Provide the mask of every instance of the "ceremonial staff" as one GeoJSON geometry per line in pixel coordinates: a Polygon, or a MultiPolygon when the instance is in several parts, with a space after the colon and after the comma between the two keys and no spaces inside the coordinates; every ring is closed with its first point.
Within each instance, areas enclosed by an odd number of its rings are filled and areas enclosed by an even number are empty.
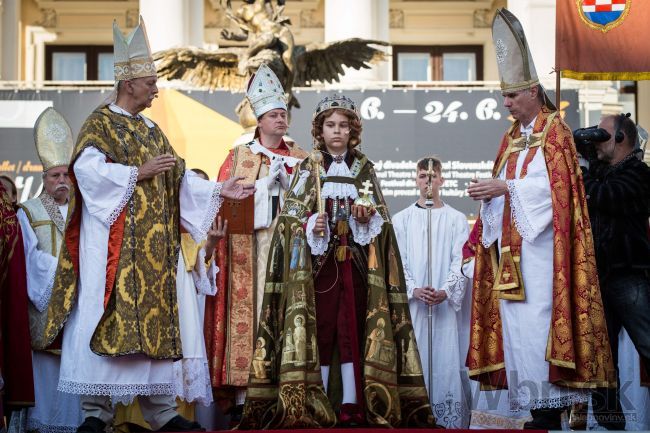
{"type": "MultiPolygon", "coordinates": [[[[319,150],[315,150],[310,154],[310,158],[312,166],[313,174],[315,178],[316,197],[318,208],[318,214],[321,215],[324,213],[323,204],[321,196],[320,171],[320,166],[323,159],[321,152],[319,150]]],[[[324,232],[320,232],[318,236],[325,236],[324,232]]]]}
{"type": "MultiPolygon", "coordinates": [[[[429,158],[428,163],[427,175],[428,179],[427,184],[427,191],[425,205],[427,209],[427,284],[428,288],[432,288],[432,274],[431,270],[432,262],[431,220],[431,214],[434,204],[433,200],[432,181],[432,177],[434,174],[433,163],[433,159],[429,158]]],[[[433,365],[432,346],[433,333],[432,329],[433,323],[433,305],[429,304],[428,307],[428,325],[427,329],[428,339],[428,387],[429,401],[432,400],[433,365]]]]}

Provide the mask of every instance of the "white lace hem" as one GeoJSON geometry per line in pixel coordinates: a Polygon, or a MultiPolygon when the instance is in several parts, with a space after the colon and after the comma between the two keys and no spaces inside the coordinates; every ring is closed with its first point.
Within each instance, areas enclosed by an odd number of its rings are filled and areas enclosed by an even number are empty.
{"type": "Polygon", "coordinates": [[[326,251],[329,243],[330,237],[330,233],[329,226],[327,223],[324,236],[318,236],[313,232],[318,214],[316,213],[309,217],[306,228],[306,235],[307,241],[310,247],[312,255],[323,255],[326,251]]]}
{"type": "Polygon", "coordinates": [[[113,400],[121,403],[125,401],[129,404],[135,396],[142,395],[174,395],[174,383],[136,384],[117,384],[95,383],[84,383],[65,380],[59,380],[58,391],[71,394],[101,396],[110,396],[113,400]]]}
{"type": "Polygon", "coordinates": [[[375,237],[381,233],[382,228],[384,221],[381,215],[377,212],[371,216],[367,224],[360,224],[350,215],[349,222],[350,228],[353,234],[353,237],[356,243],[363,246],[368,245],[375,237]]]}
{"type": "Polygon", "coordinates": [[[498,227],[496,219],[497,219],[492,210],[491,202],[483,202],[481,208],[481,214],[482,220],[484,225],[483,236],[481,236],[481,242],[484,248],[489,248],[494,241],[493,239],[489,239],[493,236],[485,236],[486,232],[490,233],[494,233],[497,231],[498,227]]]}
{"type": "Polygon", "coordinates": [[[325,183],[321,192],[321,198],[324,202],[327,198],[336,199],[340,199],[349,198],[353,200],[358,198],[358,194],[357,189],[353,186],[355,185],[330,182],[325,183]]]}
{"type": "Polygon", "coordinates": [[[125,193],[123,197],[118,205],[110,214],[106,219],[105,224],[109,227],[113,225],[118,218],[124,208],[129,201],[134,191],[135,187],[137,183],[138,172],[138,168],[134,166],[130,167],[130,172],[129,179],[125,193]]]}
{"type": "Polygon", "coordinates": [[[552,398],[546,398],[534,399],[526,403],[518,399],[510,399],[510,412],[517,412],[521,410],[529,410],[547,408],[561,408],[570,406],[577,403],[584,403],[589,401],[590,392],[583,390],[577,390],[570,394],[552,398]]]}
{"type": "Polygon", "coordinates": [[[175,395],[189,403],[196,402],[204,406],[209,406],[213,401],[212,390],[207,360],[203,359],[191,358],[193,359],[184,359],[173,364],[175,395]]]}
{"type": "Polygon", "coordinates": [[[514,220],[516,228],[524,240],[531,242],[535,239],[535,232],[523,208],[516,186],[516,182],[513,180],[508,180],[506,182],[510,197],[512,217],[514,220]]]}
{"type": "Polygon", "coordinates": [[[27,431],[36,431],[39,433],[75,433],[78,426],[72,426],[50,425],[46,424],[34,418],[29,417],[27,421],[27,431]]]}
{"type": "Polygon", "coordinates": [[[215,186],[213,190],[205,217],[198,229],[192,231],[191,235],[196,242],[206,238],[207,233],[211,226],[224,200],[220,193],[223,186],[223,182],[216,182],[215,186]]]}
{"type": "Polygon", "coordinates": [[[464,298],[467,279],[466,277],[453,271],[450,272],[444,285],[444,289],[446,292],[448,301],[456,312],[460,311],[464,298]]]}
{"type": "Polygon", "coordinates": [[[53,286],[56,274],[55,272],[56,266],[48,281],[48,283],[40,297],[36,301],[32,301],[32,303],[39,312],[43,312],[47,309],[52,293],[53,286]]]}
{"type": "Polygon", "coordinates": [[[215,262],[214,256],[211,261],[210,266],[207,270],[205,264],[205,257],[206,253],[204,248],[200,248],[198,253],[196,269],[192,270],[192,275],[198,294],[202,294],[210,296],[214,296],[217,292],[216,281],[216,276],[219,271],[219,269],[215,262]]]}

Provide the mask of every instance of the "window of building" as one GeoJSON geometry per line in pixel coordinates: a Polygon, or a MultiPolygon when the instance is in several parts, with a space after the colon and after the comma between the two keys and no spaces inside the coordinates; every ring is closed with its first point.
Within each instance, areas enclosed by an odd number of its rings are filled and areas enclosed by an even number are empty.
{"type": "Polygon", "coordinates": [[[394,60],[393,71],[394,80],[399,81],[474,81],[483,79],[483,47],[479,45],[469,45],[467,46],[393,46],[393,53],[394,60]]]}
{"type": "Polygon", "coordinates": [[[113,46],[89,46],[55,45],[48,45],[46,48],[46,80],[63,81],[90,81],[101,80],[112,81],[114,76],[113,67],[113,46]]]}

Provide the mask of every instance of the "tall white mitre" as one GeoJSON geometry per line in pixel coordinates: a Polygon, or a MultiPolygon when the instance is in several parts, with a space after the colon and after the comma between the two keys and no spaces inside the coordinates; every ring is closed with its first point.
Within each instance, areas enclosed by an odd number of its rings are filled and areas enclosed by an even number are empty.
{"type": "Polygon", "coordinates": [[[283,88],[279,80],[275,74],[266,64],[262,64],[248,82],[247,97],[257,119],[267,112],[279,108],[287,110],[287,105],[283,88]]]}
{"type": "Polygon", "coordinates": [[[143,77],[156,76],[156,68],[153,60],[144,22],[140,15],[140,21],[138,26],[125,38],[118,26],[117,21],[113,21],[114,50],[114,72],[116,81],[126,80],[143,77]]]}

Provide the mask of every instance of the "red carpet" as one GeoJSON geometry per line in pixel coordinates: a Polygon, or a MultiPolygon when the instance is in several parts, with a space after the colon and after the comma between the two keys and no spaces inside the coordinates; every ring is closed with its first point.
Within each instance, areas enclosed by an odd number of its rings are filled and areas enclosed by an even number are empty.
{"type": "MultiPolygon", "coordinates": [[[[338,433],[384,433],[389,429],[379,428],[334,428],[332,429],[316,429],[294,430],[242,430],[242,432],[269,433],[286,433],[289,431],[293,431],[303,433],[321,433],[325,430],[332,430],[338,433]]],[[[523,430],[479,430],[460,429],[456,430],[448,430],[450,431],[462,433],[496,433],[519,432],[523,430]]],[[[421,433],[425,431],[445,431],[442,429],[438,430],[434,429],[399,428],[397,429],[391,429],[390,431],[397,433],[421,433]]],[[[525,430],[529,432],[545,433],[549,430],[525,430]]],[[[232,430],[219,430],[220,433],[231,431],[232,430]]]]}

